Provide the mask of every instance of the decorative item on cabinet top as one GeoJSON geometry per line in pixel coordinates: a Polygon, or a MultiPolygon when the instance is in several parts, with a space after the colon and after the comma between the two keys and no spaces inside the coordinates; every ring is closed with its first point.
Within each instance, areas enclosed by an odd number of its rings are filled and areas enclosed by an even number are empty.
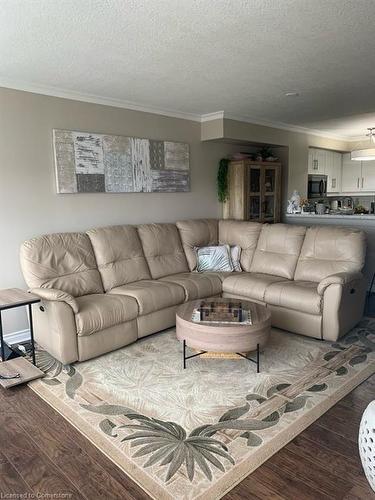
{"type": "Polygon", "coordinates": [[[64,130],[53,130],[57,189],[57,193],[94,193],[159,192],[186,192],[190,191],[189,145],[181,142],[163,141],[121,136],[64,130]]]}

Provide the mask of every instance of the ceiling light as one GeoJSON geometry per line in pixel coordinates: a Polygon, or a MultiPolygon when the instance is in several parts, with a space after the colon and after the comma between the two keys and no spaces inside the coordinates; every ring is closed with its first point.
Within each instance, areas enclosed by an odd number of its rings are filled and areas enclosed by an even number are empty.
{"type": "Polygon", "coordinates": [[[351,160],[360,161],[366,161],[375,160],[375,146],[374,148],[375,140],[375,127],[367,128],[368,132],[366,135],[369,139],[369,147],[365,149],[354,149],[351,153],[351,160]]]}
{"type": "Polygon", "coordinates": [[[299,92],[293,91],[288,91],[290,92],[285,92],[285,96],[288,97],[295,97],[299,96],[299,92]]]}

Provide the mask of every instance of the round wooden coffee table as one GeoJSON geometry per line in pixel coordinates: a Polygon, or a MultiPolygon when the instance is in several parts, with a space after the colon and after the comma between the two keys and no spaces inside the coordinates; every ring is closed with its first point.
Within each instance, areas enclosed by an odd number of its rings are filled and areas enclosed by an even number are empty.
{"type": "Polygon", "coordinates": [[[209,352],[234,353],[256,364],[258,374],[260,370],[260,348],[264,347],[268,339],[271,328],[271,313],[265,306],[253,302],[227,298],[213,298],[193,301],[184,304],[177,309],[176,316],[176,330],[177,338],[183,342],[183,367],[186,368],[186,360],[209,352]],[[218,322],[201,322],[193,319],[193,313],[201,305],[202,301],[206,303],[227,303],[240,302],[243,310],[250,311],[251,324],[218,322]],[[186,346],[202,351],[190,356],[186,356],[186,346]],[[246,354],[256,350],[256,359],[249,358],[246,354]]]}

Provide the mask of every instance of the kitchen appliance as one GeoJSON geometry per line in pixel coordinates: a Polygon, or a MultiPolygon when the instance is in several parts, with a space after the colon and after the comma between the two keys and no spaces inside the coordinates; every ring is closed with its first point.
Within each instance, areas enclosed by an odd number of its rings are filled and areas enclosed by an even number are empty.
{"type": "Polygon", "coordinates": [[[317,198],[325,198],[327,195],[327,175],[318,175],[314,174],[308,176],[308,199],[317,198]]]}
{"type": "Polygon", "coordinates": [[[330,209],[333,211],[337,211],[339,207],[339,203],[338,200],[331,200],[330,205],[330,209]]]}

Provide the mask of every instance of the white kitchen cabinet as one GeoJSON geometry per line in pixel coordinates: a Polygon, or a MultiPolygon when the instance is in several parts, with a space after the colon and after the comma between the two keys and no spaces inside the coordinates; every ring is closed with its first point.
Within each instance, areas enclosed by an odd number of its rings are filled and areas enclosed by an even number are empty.
{"type": "Polygon", "coordinates": [[[324,150],[309,148],[308,165],[308,174],[325,174],[326,155],[326,151],[324,150]]]}
{"type": "Polygon", "coordinates": [[[365,161],[361,162],[362,169],[361,178],[361,191],[371,192],[375,192],[375,161],[371,160],[372,161],[365,161]]]}
{"type": "Polygon", "coordinates": [[[354,161],[350,159],[350,154],[343,154],[342,179],[342,187],[341,191],[344,193],[357,193],[361,192],[368,193],[375,193],[375,161],[354,161]]]}
{"type": "Polygon", "coordinates": [[[370,194],[375,194],[375,161],[355,161],[351,160],[350,153],[343,154],[332,151],[312,148],[309,148],[308,173],[311,174],[327,175],[327,194],[355,194],[357,193],[370,194]]]}
{"type": "Polygon", "coordinates": [[[342,164],[342,154],[332,151],[326,151],[325,172],[324,172],[327,177],[327,193],[339,193],[341,190],[342,164]]]}
{"type": "Polygon", "coordinates": [[[350,160],[350,153],[348,154],[344,154],[342,160],[342,183],[341,190],[344,194],[345,192],[349,193],[358,192],[361,190],[361,183],[362,173],[361,162],[350,160]]]}

